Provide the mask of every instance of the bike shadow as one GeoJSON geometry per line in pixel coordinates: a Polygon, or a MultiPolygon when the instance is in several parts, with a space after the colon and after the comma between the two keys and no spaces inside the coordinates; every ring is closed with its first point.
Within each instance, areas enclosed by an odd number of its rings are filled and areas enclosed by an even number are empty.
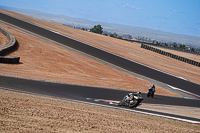
{"type": "Polygon", "coordinates": [[[153,99],[160,100],[164,100],[160,98],[154,98],[156,97],[152,98],[153,99]]]}
{"type": "Polygon", "coordinates": [[[151,99],[154,100],[152,99],[159,100],[163,100],[163,99],[155,97],[151,98],[152,97],[148,97],[144,99],[151,99]]]}

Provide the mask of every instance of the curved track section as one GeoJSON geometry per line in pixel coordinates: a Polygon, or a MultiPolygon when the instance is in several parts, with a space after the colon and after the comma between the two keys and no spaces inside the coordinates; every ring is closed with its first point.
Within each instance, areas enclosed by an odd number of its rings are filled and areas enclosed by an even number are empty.
{"type": "MultiPolygon", "coordinates": [[[[39,81],[35,80],[23,79],[11,77],[0,76],[0,86],[4,88],[8,88],[7,90],[22,92],[30,94],[38,94],[44,96],[49,96],[53,98],[62,99],[70,99],[77,100],[74,102],[78,102],[82,101],[88,104],[97,104],[103,106],[110,107],[127,111],[140,113],[168,118],[187,122],[199,124],[200,123],[200,119],[176,115],[165,113],[153,111],[142,109],[136,108],[130,109],[122,106],[120,107],[115,104],[109,104],[109,102],[100,102],[96,100],[89,100],[92,99],[108,99],[112,100],[116,102],[121,100],[122,99],[124,95],[128,93],[128,91],[122,90],[104,88],[92,87],[74,85],[58,83],[39,81]]],[[[195,107],[199,107],[200,103],[200,100],[185,99],[181,98],[163,96],[155,95],[155,99],[149,98],[147,98],[145,93],[141,94],[144,98],[144,103],[153,103],[176,105],[195,107]]]]}
{"type": "MultiPolygon", "coordinates": [[[[0,12],[0,19],[9,23],[17,26],[39,35],[60,43],[78,50],[85,53],[113,64],[117,66],[121,67],[130,71],[159,81],[195,94],[200,95],[200,85],[187,81],[154,69],[136,62],[126,59],[122,57],[84,43],[62,35],[58,33],[43,28],[23,21],[13,17],[7,15],[0,12]]],[[[73,99],[82,101],[89,102],[87,98],[104,99],[108,99],[118,101],[122,99],[124,95],[128,94],[128,91],[122,90],[103,88],[82,86],[66,84],[49,82],[16,78],[10,77],[0,76],[0,86],[2,87],[11,89],[16,91],[36,94],[40,94],[53,97],[62,98],[73,99]]],[[[165,104],[174,105],[195,107],[199,107],[200,103],[200,100],[185,99],[181,98],[156,95],[154,99],[150,98],[147,98],[144,92],[142,95],[144,99],[143,101],[144,103],[165,104]]],[[[160,116],[164,117],[168,114],[167,118],[173,118],[181,120],[181,119],[187,121],[188,118],[190,122],[196,123],[200,123],[200,120],[195,118],[191,118],[158,112],[146,110],[138,109],[133,109],[130,111],[139,112],[143,112],[152,115],[156,113],[160,116]]],[[[117,106],[115,105],[108,105],[108,103],[101,103],[102,105],[111,106],[117,106]]],[[[93,103],[97,103],[94,100],[93,103]]],[[[120,107],[126,110],[126,108],[120,107]]]]}
{"type": "Polygon", "coordinates": [[[3,34],[9,39],[9,43],[6,45],[2,47],[0,47],[0,63],[11,63],[15,64],[19,63],[20,57],[14,57],[16,56],[10,57],[4,57],[4,56],[9,54],[10,53],[14,51],[18,48],[18,44],[14,36],[3,28],[1,26],[0,28],[0,32],[3,34]]]}
{"type": "MultiPolygon", "coordinates": [[[[122,90],[105,88],[93,87],[75,85],[58,83],[33,80],[25,79],[10,77],[0,76],[0,86],[3,87],[21,91],[29,92],[34,93],[51,96],[63,98],[68,98],[76,100],[87,101],[88,101],[87,98],[104,99],[108,99],[116,101],[119,101],[130,91],[122,90]]],[[[143,99],[144,97],[143,103],[149,103],[160,104],[173,105],[186,106],[195,107],[199,107],[200,103],[200,100],[189,99],[185,99],[181,98],[164,96],[159,95],[155,95],[155,98],[148,98],[146,97],[146,93],[142,93],[143,99]]]]}
{"type": "Polygon", "coordinates": [[[200,95],[200,85],[187,81],[184,80],[154,69],[149,67],[127,59],[122,57],[103,50],[73,39],[62,35],[57,33],[29,23],[10,16],[2,13],[0,13],[0,19],[7,22],[27,30],[47,38],[63,44],[83,52],[113,64],[135,73],[151,78],[156,80],[170,85],[187,91],[195,94],[200,95]]]}

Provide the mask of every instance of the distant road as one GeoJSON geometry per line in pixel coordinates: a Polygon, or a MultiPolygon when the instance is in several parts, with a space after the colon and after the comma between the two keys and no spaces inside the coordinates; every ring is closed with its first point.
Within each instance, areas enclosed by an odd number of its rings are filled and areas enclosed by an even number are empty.
{"type": "Polygon", "coordinates": [[[51,31],[47,29],[31,24],[13,17],[0,13],[0,19],[9,23],[17,26],[30,31],[41,36],[48,38],[55,41],[73,48],[93,56],[103,60],[111,63],[115,65],[135,73],[151,78],[156,80],[170,85],[190,92],[195,94],[200,95],[200,85],[184,80],[162,72],[143,65],[139,64],[136,62],[126,59],[122,57],[92,46],[81,42],[70,38],[51,31]]]}

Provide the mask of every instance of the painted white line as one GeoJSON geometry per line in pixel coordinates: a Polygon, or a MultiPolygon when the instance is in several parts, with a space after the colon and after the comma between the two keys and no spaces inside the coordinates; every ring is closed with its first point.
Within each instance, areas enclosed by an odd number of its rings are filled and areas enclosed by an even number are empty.
{"type": "MultiPolygon", "coordinates": [[[[141,111],[139,111],[131,109],[121,108],[113,107],[111,108],[116,108],[122,110],[134,112],[140,113],[148,115],[156,116],[172,119],[182,121],[196,124],[200,124],[200,121],[196,121],[180,118],[175,117],[164,115],[163,115],[152,113],[141,111]]],[[[113,104],[119,102],[119,101],[106,100],[102,99],[93,99],[95,101],[102,101],[100,102],[106,101],[110,101],[109,104],[113,104]],[[112,103],[113,102],[115,103],[112,103]]],[[[108,107],[108,105],[101,105],[99,106],[104,106],[108,107]]],[[[87,98],[88,100],[92,100],[91,98],[87,98]]],[[[94,104],[96,103],[91,103],[94,104]]]]}
{"type": "Polygon", "coordinates": [[[52,96],[50,96],[39,94],[23,91],[15,90],[3,87],[4,88],[0,87],[0,89],[2,89],[6,91],[12,91],[12,92],[21,94],[22,93],[26,95],[34,96],[44,98],[56,100],[61,101],[67,102],[67,100],[71,102],[78,103],[88,104],[91,105],[100,106],[108,108],[111,108],[119,110],[123,110],[133,112],[149,115],[163,117],[176,120],[187,122],[189,123],[200,124],[200,121],[196,121],[190,120],[179,118],[173,117],[162,115],[151,113],[140,111],[135,110],[131,109],[128,109],[116,107],[112,106],[104,105],[101,104],[88,102],[75,100],[71,99],[64,98],[60,98],[52,96]]]}
{"type": "MultiPolygon", "coordinates": [[[[188,80],[182,77],[181,77],[168,73],[154,68],[138,62],[127,58],[116,54],[111,52],[104,49],[102,49],[98,47],[88,44],[79,40],[77,40],[73,38],[69,37],[55,31],[51,30],[41,27],[42,28],[47,30],[58,34],[62,36],[70,39],[84,44],[89,46],[103,51],[114,55],[116,56],[127,60],[141,65],[149,68],[163,73],[174,77],[182,79],[188,81],[188,80]]],[[[41,26],[35,25],[39,27],[41,26]]]]}
{"type": "Polygon", "coordinates": [[[141,111],[139,111],[131,109],[121,108],[115,107],[111,106],[113,107],[106,105],[99,104],[97,103],[93,103],[83,102],[81,103],[85,103],[99,106],[112,108],[120,110],[123,110],[133,112],[144,114],[149,115],[155,116],[162,117],[170,119],[177,120],[190,123],[196,124],[200,124],[200,121],[195,121],[186,119],[180,118],[169,116],[163,115],[152,113],[141,111]]]}
{"type": "Polygon", "coordinates": [[[200,124],[200,121],[195,121],[181,118],[174,117],[163,115],[151,113],[141,111],[133,110],[123,109],[126,110],[135,112],[149,115],[162,117],[176,120],[187,122],[195,124],[200,124]]]}
{"type": "Polygon", "coordinates": [[[179,88],[168,85],[166,85],[173,89],[184,93],[192,96],[196,98],[197,100],[198,98],[199,100],[200,96],[197,95],[193,93],[183,90],[179,88]]]}
{"type": "MultiPolygon", "coordinates": [[[[97,49],[101,50],[114,55],[130,61],[144,66],[160,72],[173,76],[179,78],[187,80],[187,79],[173,75],[169,73],[159,70],[149,66],[143,64],[136,61],[131,60],[125,57],[123,57],[114,53],[110,52],[106,50],[104,50],[100,48],[94,46],[86,43],[79,40],[77,40],[73,38],[69,37],[57,32],[43,27],[29,22],[19,18],[11,16],[11,17],[12,17],[19,20],[23,21],[32,25],[34,25],[43,29],[47,30],[51,32],[53,32],[60,35],[64,37],[66,37],[70,39],[84,44],[97,49]]],[[[11,15],[6,14],[5,15],[9,16],[11,15]]]]}
{"type": "Polygon", "coordinates": [[[174,76],[181,79],[182,79],[186,81],[190,81],[182,77],[174,76]]]}
{"type": "MultiPolygon", "coordinates": [[[[152,69],[166,74],[169,75],[173,76],[174,77],[182,79],[188,81],[188,80],[182,77],[179,77],[163,71],[159,70],[149,66],[143,64],[136,61],[131,60],[127,58],[116,54],[102,49],[89,44],[83,42],[79,40],[77,40],[73,38],[66,36],[60,33],[53,30],[47,29],[38,25],[31,23],[27,21],[24,22],[26,22],[33,25],[37,26],[43,29],[45,29],[51,32],[58,34],[62,36],[76,41],[82,43],[91,47],[93,47],[97,49],[101,50],[114,55],[130,61],[141,65],[152,69]]],[[[35,35],[37,35],[50,40],[54,42],[59,43],[55,41],[50,39],[37,34],[35,35]]],[[[115,66],[120,68],[122,68],[113,64],[111,65],[115,66]]],[[[15,18],[20,20],[23,21],[25,21],[19,18],[15,18]]],[[[91,57],[96,58],[96,57],[90,55],[91,57]]],[[[129,71],[123,68],[122,69],[127,71],[129,71]]],[[[36,34],[32,32],[28,30],[30,32],[34,34],[36,34]]],[[[5,14],[9,16],[11,15],[5,14]]],[[[78,51],[82,53],[84,52],[78,51]]],[[[107,61],[101,60],[105,62],[107,61]]],[[[106,62],[110,64],[112,63],[106,62]]],[[[97,58],[100,60],[102,59],[97,58]]],[[[20,26],[19,28],[21,28],[20,26]]],[[[64,46],[66,46],[65,44],[64,46]]],[[[67,47],[69,47],[68,45],[67,47]]],[[[86,54],[85,52],[84,54],[86,54]]],[[[142,74],[141,76],[143,76],[142,74]]]]}
{"type": "Polygon", "coordinates": [[[61,33],[51,30],[48,31],[50,31],[60,35],[63,35],[61,33]]]}
{"type": "MultiPolygon", "coordinates": [[[[178,76],[175,76],[171,74],[161,71],[157,69],[155,69],[151,67],[135,61],[131,60],[121,56],[115,54],[108,51],[104,50],[101,49],[85,43],[74,39],[69,37],[67,38],[69,38],[76,41],[83,43],[90,46],[101,50],[112,54],[119,57],[129,60],[129,61],[134,62],[138,64],[142,65],[155,70],[159,71],[163,73],[165,73],[172,76],[176,77],[178,76]]],[[[131,111],[135,112],[147,114],[152,115],[164,117],[168,118],[173,119],[184,121],[192,123],[197,123],[199,124],[200,122],[189,120],[178,118],[167,116],[156,114],[150,113],[139,111],[127,109],[122,109],[125,110],[131,111]]],[[[65,36],[55,31],[51,31],[52,30],[46,29],[52,32],[56,33],[60,35],[65,36]]],[[[182,77],[177,77],[180,78],[186,80],[188,80],[183,78],[182,77]]],[[[102,106],[110,107],[111,106],[101,105],[102,106]]],[[[35,25],[39,27],[41,26],[35,25]]],[[[40,27],[44,29],[46,28],[40,27]]],[[[100,104],[96,104],[94,105],[98,105],[100,104]]],[[[22,21],[24,21],[23,19],[22,21]]],[[[27,23],[29,23],[28,21],[27,23]]],[[[79,100],[78,102],[80,102],[79,100]]],[[[118,107],[117,109],[119,109],[118,107]]],[[[88,102],[87,103],[88,105],[88,102]]]]}

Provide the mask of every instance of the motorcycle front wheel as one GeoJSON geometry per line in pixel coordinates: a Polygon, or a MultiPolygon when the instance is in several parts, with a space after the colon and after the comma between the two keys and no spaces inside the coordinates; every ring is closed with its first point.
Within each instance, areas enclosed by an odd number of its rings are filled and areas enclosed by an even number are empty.
{"type": "Polygon", "coordinates": [[[137,99],[136,101],[135,99],[134,101],[129,103],[129,106],[130,108],[137,107],[138,103],[137,99]]]}
{"type": "Polygon", "coordinates": [[[122,102],[121,100],[118,104],[118,106],[122,106],[122,102]]]}

